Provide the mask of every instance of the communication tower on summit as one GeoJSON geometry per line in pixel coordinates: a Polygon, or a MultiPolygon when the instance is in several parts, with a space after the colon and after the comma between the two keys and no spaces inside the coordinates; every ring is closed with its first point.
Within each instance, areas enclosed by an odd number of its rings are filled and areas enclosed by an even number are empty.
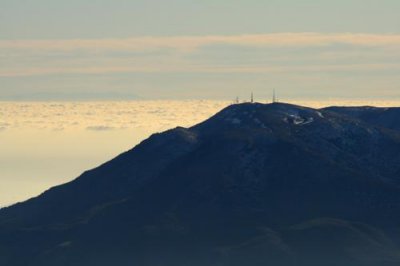
{"type": "Polygon", "coordinates": [[[275,89],[273,89],[273,92],[272,103],[276,103],[277,101],[275,89]]]}

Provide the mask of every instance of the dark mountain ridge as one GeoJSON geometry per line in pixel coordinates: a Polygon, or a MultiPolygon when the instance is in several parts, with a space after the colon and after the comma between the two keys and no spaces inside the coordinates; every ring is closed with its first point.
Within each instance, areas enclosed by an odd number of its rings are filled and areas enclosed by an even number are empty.
{"type": "Polygon", "coordinates": [[[365,106],[357,107],[339,107],[335,106],[333,107],[328,107],[323,109],[326,110],[335,112],[353,117],[361,120],[367,123],[387,128],[395,130],[400,130],[400,107],[390,107],[392,108],[382,107],[365,106]]]}
{"type": "Polygon", "coordinates": [[[72,182],[53,188],[34,199],[0,210],[0,265],[118,265],[255,265],[336,265],[340,266],[377,265],[396,265],[400,263],[399,235],[400,211],[400,133],[396,128],[390,111],[386,121],[381,112],[379,120],[363,114],[364,107],[354,112],[344,108],[315,109],[281,103],[265,104],[247,103],[229,106],[206,121],[187,129],[180,127],[152,136],[135,147],[97,168],[86,172],[72,182]]]}

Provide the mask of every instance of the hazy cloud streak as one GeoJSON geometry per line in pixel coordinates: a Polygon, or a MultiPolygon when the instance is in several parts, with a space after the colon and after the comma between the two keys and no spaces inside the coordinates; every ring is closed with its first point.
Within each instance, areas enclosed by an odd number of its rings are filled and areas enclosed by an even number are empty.
{"type": "Polygon", "coordinates": [[[251,86],[256,92],[263,90],[265,82],[277,84],[282,88],[290,88],[296,83],[296,90],[302,94],[306,91],[315,95],[319,93],[321,89],[348,92],[344,87],[350,86],[359,92],[376,89],[383,90],[392,95],[397,95],[398,73],[400,69],[400,34],[363,34],[349,33],[333,34],[311,33],[276,33],[252,35],[163,37],[139,37],[122,39],[42,40],[0,40],[0,77],[4,82],[0,97],[17,99],[22,95],[69,92],[78,94],[84,92],[99,92],[107,90],[117,91],[121,93],[132,92],[139,96],[163,98],[176,96],[192,98],[196,91],[202,91],[201,97],[214,97],[219,90],[219,96],[224,95],[233,88],[237,92],[243,87],[251,86]],[[100,82],[101,77],[109,82],[100,82]]]}
{"type": "Polygon", "coordinates": [[[145,73],[170,72],[193,73],[273,73],[296,72],[305,72],[328,71],[332,72],[349,71],[358,71],[391,70],[400,70],[400,63],[377,63],[375,64],[358,64],[336,65],[324,65],[302,66],[235,66],[195,66],[189,65],[169,67],[167,66],[141,67],[119,66],[80,67],[76,68],[69,67],[47,68],[27,68],[22,72],[18,70],[4,71],[0,72],[0,77],[8,77],[31,76],[40,75],[63,74],[95,74],[118,73],[145,73]]]}
{"type": "Polygon", "coordinates": [[[353,33],[337,34],[303,33],[276,33],[272,34],[247,35],[227,36],[198,36],[176,37],[139,37],[123,39],[97,39],[55,40],[4,40],[0,41],[0,49],[24,50],[23,49],[63,51],[80,50],[90,50],[94,52],[101,50],[144,50],[164,48],[171,48],[186,51],[190,51],[202,46],[219,44],[230,45],[253,46],[321,46],[333,44],[342,44],[368,46],[387,46],[400,45],[400,35],[394,34],[357,34],[353,33]]]}

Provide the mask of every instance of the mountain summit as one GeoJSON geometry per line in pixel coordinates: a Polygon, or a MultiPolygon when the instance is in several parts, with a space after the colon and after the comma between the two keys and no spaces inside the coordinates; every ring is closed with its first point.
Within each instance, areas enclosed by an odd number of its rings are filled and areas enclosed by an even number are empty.
{"type": "MultiPolygon", "coordinates": [[[[209,119],[190,128],[179,127],[162,133],[155,134],[132,149],[95,169],[86,172],[72,182],[50,189],[38,197],[0,211],[0,265],[58,266],[147,265],[200,266],[204,265],[249,266],[267,265],[282,266],[394,266],[400,263],[399,235],[400,214],[400,132],[395,127],[379,123],[360,114],[370,109],[351,112],[341,107],[316,109],[281,103],[264,104],[244,103],[227,107],[209,119]]],[[[381,119],[393,120],[380,113],[381,119]]]]}

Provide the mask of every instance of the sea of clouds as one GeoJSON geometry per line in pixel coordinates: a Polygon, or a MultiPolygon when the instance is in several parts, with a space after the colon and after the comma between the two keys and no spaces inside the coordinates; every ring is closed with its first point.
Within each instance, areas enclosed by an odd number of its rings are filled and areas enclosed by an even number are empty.
{"type": "Polygon", "coordinates": [[[13,129],[17,129],[22,130],[27,129],[50,130],[58,131],[67,130],[79,130],[104,131],[122,129],[145,129],[145,131],[154,132],[162,131],[172,127],[181,126],[188,126],[204,120],[230,103],[226,101],[188,100],[178,101],[164,101],[120,101],[108,102],[104,101],[94,102],[4,102],[0,103],[0,130],[13,129]]]}
{"type": "MultiPolygon", "coordinates": [[[[206,119],[231,103],[231,101],[203,100],[142,100],[140,101],[113,101],[83,102],[0,102],[0,131],[11,129],[23,130],[28,129],[61,131],[66,130],[78,130],[101,131],[132,129],[139,129],[149,132],[157,132],[178,126],[188,127],[201,121],[206,119]]],[[[400,101],[378,100],[329,100],[319,101],[297,100],[292,100],[288,102],[296,104],[304,105],[317,108],[326,106],[339,105],[355,106],[360,105],[385,106],[400,106],[400,101]]]]}

